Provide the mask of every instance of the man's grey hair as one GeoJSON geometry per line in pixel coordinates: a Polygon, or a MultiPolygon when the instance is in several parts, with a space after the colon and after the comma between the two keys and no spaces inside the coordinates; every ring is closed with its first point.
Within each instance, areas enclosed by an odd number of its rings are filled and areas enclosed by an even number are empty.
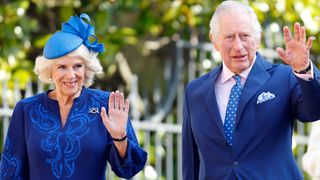
{"type": "Polygon", "coordinates": [[[228,13],[235,13],[244,14],[248,15],[251,19],[252,21],[252,25],[254,32],[254,37],[258,40],[260,39],[261,33],[261,26],[259,22],[256,14],[252,8],[248,5],[240,2],[239,1],[227,0],[228,1],[223,1],[216,9],[210,21],[210,32],[214,37],[214,39],[217,39],[219,32],[219,24],[220,18],[223,14],[228,13]]]}
{"type": "MultiPolygon", "coordinates": [[[[98,58],[97,57],[98,53],[97,53],[90,51],[82,44],[80,47],[66,55],[64,56],[75,57],[79,57],[83,60],[85,67],[85,71],[84,84],[87,88],[88,87],[93,84],[95,74],[103,74],[103,69],[98,58]]],[[[53,83],[52,78],[52,66],[55,60],[56,59],[47,59],[43,56],[40,56],[36,58],[36,59],[34,71],[38,76],[38,77],[42,82],[47,83],[53,83]]]]}

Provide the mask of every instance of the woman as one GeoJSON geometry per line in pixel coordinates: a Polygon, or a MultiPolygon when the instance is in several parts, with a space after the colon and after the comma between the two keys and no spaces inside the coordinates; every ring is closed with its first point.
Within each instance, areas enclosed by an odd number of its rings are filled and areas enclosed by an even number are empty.
{"type": "Polygon", "coordinates": [[[54,34],[47,42],[44,48],[44,54],[36,59],[35,72],[41,80],[47,83],[54,83],[55,89],[25,99],[18,102],[14,110],[7,136],[1,162],[1,179],[30,179],[34,180],[65,179],[105,179],[106,162],[110,163],[112,169],[119,177],[130,178],[143,169],[147,158],[147,153],[139,147],[132,125],[128,119],[129,101],[124,99],[124,95],[118,91],[112,93],[86,88],[92,84],[94,75],[102,72],[102,68],[97,57],[98,52],[102,52],[104,48],[102,44],[97,43],[97,39],[91,44],[88,39],[91,35],[94,39],[94,27],[84,21],[90,22],[89,16],[82,13],[80,17],[72,16],[68,22],[62,24],[62,30],[54,34]]]}

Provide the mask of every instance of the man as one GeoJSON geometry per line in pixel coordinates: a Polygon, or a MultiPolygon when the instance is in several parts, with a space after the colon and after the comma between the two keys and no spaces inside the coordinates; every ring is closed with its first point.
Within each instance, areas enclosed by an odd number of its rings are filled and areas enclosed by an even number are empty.
{"type": "Polygon", "coordinates": [[[272,64],[264,59],[257,51],[260,45],[261,28],[254,12],[249,6],[236,1],[224,1],[217,7],[210,24],[210,38],[216,50],[220,52],[223,61],[222,65],[188,84],[185,91],[182,134],[183,154],[183,179],[230,180],[263,180],[304,179],[297,166],[291,149],[292,141],[293,125],[296,118],[303,122],[315,121],[320,118],[320,72],[309,59],[309,51],[312,45],[311,37],[306,41],[305,29],[296,22],[294,26],[294,37],[290,33],[288,27],[283,28],[286,49],[277,48],[278,55],[287,65],[272,64]]]}

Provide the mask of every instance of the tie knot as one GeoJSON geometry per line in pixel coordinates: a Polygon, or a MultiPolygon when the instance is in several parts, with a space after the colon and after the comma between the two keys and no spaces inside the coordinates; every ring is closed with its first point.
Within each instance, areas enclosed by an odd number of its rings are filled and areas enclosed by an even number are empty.
{"type": "Polygon", "coordinates": [[[237,84],[241,84],[241,76],[237,74],[236,74],[232,77],[235,79],[236,83],[237,84]]]}

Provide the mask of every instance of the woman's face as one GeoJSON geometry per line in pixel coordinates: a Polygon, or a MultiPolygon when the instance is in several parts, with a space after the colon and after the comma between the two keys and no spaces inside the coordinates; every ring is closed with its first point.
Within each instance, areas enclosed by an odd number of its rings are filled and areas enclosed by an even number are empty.
{"type": "Polygon", "coordinates": [[[65,96],[72,96],[77,97],[80,93],[83,83],[84,85],[85,69],[85,65],[82,59],[78,57],[63,56],[63,57],[56,59],[52,66],[52,79],[56,87],[56,90],[58,94],[65,96]]]}

